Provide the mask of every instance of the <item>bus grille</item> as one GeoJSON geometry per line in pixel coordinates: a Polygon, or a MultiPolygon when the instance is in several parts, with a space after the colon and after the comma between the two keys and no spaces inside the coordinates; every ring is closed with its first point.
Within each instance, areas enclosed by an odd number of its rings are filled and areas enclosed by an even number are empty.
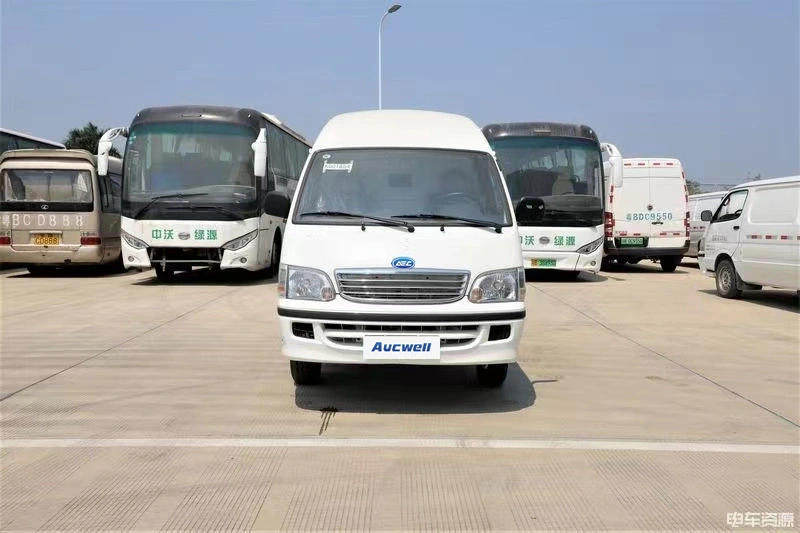
{"type": "Polygon", "coordinates": [[[453,302],[462,298],[466,291],[469,273],[462,271],[443,271],[439,270],[406,272],[371,270],[344,270],[335,272],[340,295],[348,300],[365,303],[374,303],[378,304],[389,303],[428,304],[453,302]]]}

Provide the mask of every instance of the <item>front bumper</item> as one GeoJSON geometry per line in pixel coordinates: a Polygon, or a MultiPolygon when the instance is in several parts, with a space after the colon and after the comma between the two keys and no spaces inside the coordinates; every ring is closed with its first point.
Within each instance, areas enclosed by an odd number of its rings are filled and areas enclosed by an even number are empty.
{"type": "Polygon", "coordinates": [[[605,255],[615,257],[631,257],[656,258],[666,256],[685,256],[689,249],[689,243],[688,239],[682,247],[616,247],[613,241],[607,240],[605,246],[605,255]]]}
{"type": "MultiPolygon", "coordinates": [[[[221,269],[243,269],[253,271],[261,269],[265,265],[258,262],[258,238],[237,250],[222,250],[221,261],[175,261],[165,260],[162,264],[178,269],[196,266],[215,266],[221,269]]],[[[124,265],[128,268],[148,269],[155,265],[161,265],[163,261],[157,260],[150,261],[150,248],[137,249],[132,247],[122,238],[122,251],[124,265]]]]}
{"type": "Polygon", "coordinates": [[[344,364],[466,365],[508,363],[516,361],[518,347],[523,331],[525,311],[500,312],[473,314],[464,313],[452,314],[416,314],[410,315],[390,314],[325,312],[278,308],[283,353],[289,360],[344,364]],[[418,335],[434,335],[439,337],[441,344],[441,358],[436,360],[375,359],[365,360],[362,353],[362,340],[364,334],[408,337],[410,342],[418,335]],[[497,335],[502,330],[503,338],[489,341],[490,331],[497,335]],[[307,338],[309,329],[313,332],[313,338],[307,338]],[[302,324],[296,331],[294,324],[302,324]],[[300,330],[303,336],[297,335],[300,330]]]}
{"type": "Polygon", "coordinates": [[[55,266],[74,265],[95,265],[102,264],[106,258],[105,247],[101,245],[81,245],[79,246],[54,246],[46,248],[21,250],[15,249],[11,246],[0,246],[0,263],[22,265],[51,265],[55,266]]]}
{"type": "Polygon", "coordinates": [[[576,252],[556,252],[532,250],[523,250],[522,253],[524,266],[526,270],[536,269],[537,270],[550,270],[579,271],[596,273],[600,271],[603,251],[603,247],[599,246],[597,250],[589,254],[580,254],[576,252]],[[531,263],[533,259],[553,259],[557,262],[555,266],[535,266],[531,263]]]}

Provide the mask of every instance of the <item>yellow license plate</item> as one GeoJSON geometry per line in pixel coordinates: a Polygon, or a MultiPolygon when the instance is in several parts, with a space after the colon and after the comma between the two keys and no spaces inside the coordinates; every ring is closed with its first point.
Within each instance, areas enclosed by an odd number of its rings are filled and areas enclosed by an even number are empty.
{"type": "Polygon", "coordinates": [[[61,234],[53,234],[39,233],[32,235],[34,245],[47,246],[53,246],[61,244],[61,234]]]}

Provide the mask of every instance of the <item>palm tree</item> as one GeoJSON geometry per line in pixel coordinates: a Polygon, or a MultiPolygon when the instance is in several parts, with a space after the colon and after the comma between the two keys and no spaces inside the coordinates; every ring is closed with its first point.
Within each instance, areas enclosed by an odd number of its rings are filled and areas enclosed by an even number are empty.
{"type": "MultiPolygon", "coordinates": [[[[95,154],[97,153],[98,145],[100,139],[106,130],[102,130],[90,121],[83,127],[70,130],[66,138],[63,140],[63,144],[69,149],[83,149],[95,154]]],[[[108,154],[114,157],[121,157],[118,151],[112,147],[108,154]]]]}

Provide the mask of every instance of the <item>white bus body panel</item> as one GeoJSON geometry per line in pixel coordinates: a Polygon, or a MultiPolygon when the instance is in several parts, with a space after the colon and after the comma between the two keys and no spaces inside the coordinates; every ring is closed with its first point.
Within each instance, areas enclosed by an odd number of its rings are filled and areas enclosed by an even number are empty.
{"type": "Polygon", "coordinates": [[[731,190],[728,194],[734,194],[739,191],[748,191],[744,206],[739,218],[722,222],[711,222],[704,238],[704,249],[698,258],[701,270],[708,276],[713,276],[717,262],[725,257],[731,259],[738,275],[745,284],[800,290],[800,175],[792,177],[758,181],[741,185],[731,190]]]}
{"type": "Polygon", "coordinates": [[[148,248],[152,247],[197,248],[221,248],[224,244],[259,229],[258,237],[238,250],[224,250],[219,268],[224,269],[237,268],[253,271],[265,268],[269,265],[271,248],[275,231],[279,226],[268,221],[268,217],[265,215],[260,218],[251,218],[238,221],[163,220],[138,220],[122,217],[121,223],[122,231],[146,243],[147,248],[135,249],[122,238],[123,260],[126,268],[149,268],[153,266],[148,255],[148,248]]]}
{"type": "Polygon", "coordinates": [[[579,271],[596,273],[600,271],[603,252],[603,224],[595,227],[550,227],[520,226],[519,229],[524,268],[529,269],[579,271]],[[578,249],[597,241],[601,239],[595,250],[585,254],[576,252],[578,249]]]}

